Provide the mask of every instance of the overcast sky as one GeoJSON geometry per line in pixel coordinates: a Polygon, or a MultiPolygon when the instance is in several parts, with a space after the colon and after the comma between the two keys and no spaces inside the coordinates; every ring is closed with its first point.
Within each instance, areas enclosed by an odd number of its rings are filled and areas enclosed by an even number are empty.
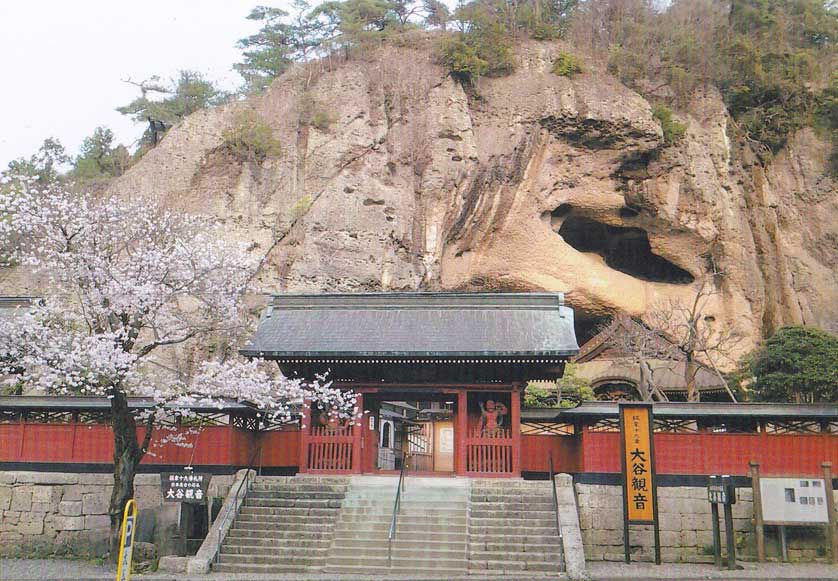
{"type": "Polygon", "coordinates": [[[138,139],[144,128],[115,111],[115,107],[126,104],[138,95],[136,88],[124,83],[123,79],[141,80],[156,74],[164,78],[174,77],[180,69],[198,70],[228,89],[236,88],[241,78],[230,69],[241,53],[234,47],[237,40],[256,31],[259,24],[245,19],[251,8],[259,3],[286,7],[288,1],[252,0],[145,0],[141,2],[122,0],[0,0],[0,71],[3,81],[0,91],[0,171],[13,159],[31,155],[47,137],[58,137],[70,154],[76,154],[83,139],[98,125],[106,125],[115,131],[118,141],[129,144],[138,139]]]}

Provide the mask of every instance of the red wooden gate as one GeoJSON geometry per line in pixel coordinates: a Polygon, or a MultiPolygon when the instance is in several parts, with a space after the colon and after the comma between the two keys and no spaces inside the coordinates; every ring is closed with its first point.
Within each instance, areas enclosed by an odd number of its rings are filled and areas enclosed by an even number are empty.
{"type": "Polygon", "coordinates": [[[341,472],[350,473],[353,468],[353,458],[355,437],[352,424],[347,426],[312,426],[308,439],[307,469],[312,472],[321,471],[326,471],[330,473],[341,472]]]}
{"type": "Polygon", "coordinates": [[[483,433],[478,430],[471,433],[466,439],[466,459],[467,463],[466,470],[467,474],[476,476],[497,475],[507,475],[513,473],[513,439],[510,429],[498,429],[483,433]]]}

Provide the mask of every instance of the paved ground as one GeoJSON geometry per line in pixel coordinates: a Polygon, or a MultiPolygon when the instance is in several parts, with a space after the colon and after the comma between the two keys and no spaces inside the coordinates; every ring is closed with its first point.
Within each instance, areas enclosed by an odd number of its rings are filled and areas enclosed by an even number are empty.
{"type": "MultiPolygon", "coordinates": [[[[736,571],[720,571],[710,565],[665,564],[660,566],[644,563],[626,565],[622,563],[588,563],[588,569],[593,581],[601,581],[625,579],[658,579],[677,580],[720,579],[729,581],[736,580],[838,580],[838,566],[819,564],[796,565],[773,563],[758,565],[745,562],[744,569],[736,571]]],[[[97,565],[84,561],[71,561],[58,559],[42,560],[28,560],[0,559],[0,581],[55,581],[62,580],[89,581],[114,580],[115,568],[108,566],[97,565]]],[[[151,575],[133,575],[132,579],[139,581],[269,581],[345,581],[367,579],[368,577],[324,575],[279,575],[275,576],[255,575],[229,575],[213,574],[205,577],[158,573],[151,575]]],[[[377,577],[378,580],[389,579],[404,581],[417,581],[426,578],[419,576],[377,577]]],[[[462,578],[468,581],[478,581],[479,577],[472,576],[462,578]]],[[[528,575],[521,579],[540,579],[528,575]]]]}

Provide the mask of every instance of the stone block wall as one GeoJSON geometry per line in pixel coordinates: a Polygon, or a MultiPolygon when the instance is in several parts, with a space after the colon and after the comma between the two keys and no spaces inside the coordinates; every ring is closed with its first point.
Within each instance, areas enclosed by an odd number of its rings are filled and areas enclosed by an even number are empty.
{"type": "MultiPolygon", "coordinates": [[[[65,553],[80,555],[100,555],[107,552],[110,521],[108,511],[113,479],[111,474],[6,471],[0,473],[0,556],[20,556],[65,553]]],[[[135,498],[138,508],[137,542],[154,542],[160,550],[160,554],[168,554],[172,547],[171,539],[177,536],[178,514],[176,503],[162,503],[159,474],[140,474],[135,477],[135,498]]],[[[215,476],[210,485],[210,495],[225,496],[233,476],[215,476]]]]}
{"type": "MultiPolygon", "coordinates": [[[[658,487],[661,549],[663,562],[713,562],[712,549],[713,545],[711,511],[705,487],[658,487]]],[[[620,486],[596,485],[576,483],[575,487],[586,558],[592,560],[623,561],[623,529],[622,490],[620,486]]],[[[737,488],[737,502],[733,506],[734,528],[738,559],[756,560],[755,528],[753,522],[753,498],[751,488],[737,488]]],[[[790,561],[811,561],[826,560],[828,546],[823,527],[786,527],[790,561]]],[[[632,558],[639,561],[652,561],[654,557],[653,526],[632,525],[630,535],[632,558]]],[[[766,554],[768,558],[778,558],[780,554],[778,537],[775,527],[766,527],[766,554]]],[[[720,515],[722,546],[726,543],[723,520],[720,515]]]]}

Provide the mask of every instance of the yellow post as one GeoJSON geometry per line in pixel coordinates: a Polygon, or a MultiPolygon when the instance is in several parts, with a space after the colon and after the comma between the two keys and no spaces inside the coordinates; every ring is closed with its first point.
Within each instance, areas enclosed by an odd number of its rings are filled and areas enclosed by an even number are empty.
{"type": "Polygon", "coordinates": [[[118,566],[117,572],[116,581],[129,581],[131,572],[132,559],[135,531],[137,510],[135,501],[131,498],[126,504],[123,518],[118,566]]]}

